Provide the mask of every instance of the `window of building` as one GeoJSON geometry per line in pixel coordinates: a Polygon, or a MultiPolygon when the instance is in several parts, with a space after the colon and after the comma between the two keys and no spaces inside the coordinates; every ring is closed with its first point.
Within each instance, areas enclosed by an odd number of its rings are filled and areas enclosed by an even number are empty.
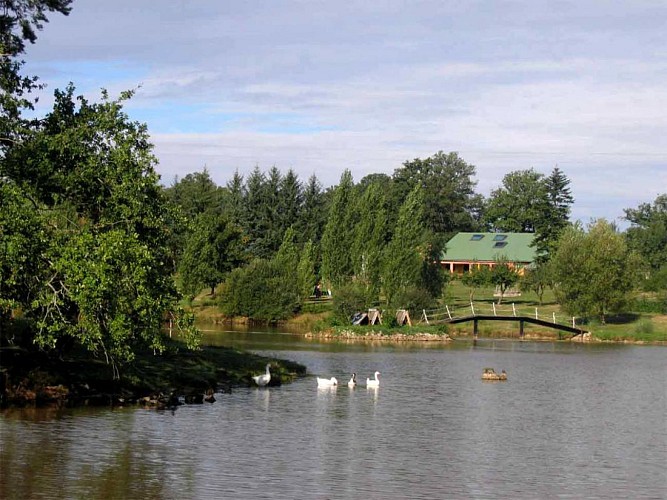
{"type": "Polygon", "coordinates": [[[507,235],[503,235],[499,234],[494,236],[493,241],[505,241],[507,237],[507,235]]]}
{"type": "Polygon", "coordinates": [[[506,246],[507,244],[507,242],[505,241],[499,241],[494,244],[494,248],[502,248],[506,246]]]}
{"type": "Polygon", "coordinates": [[[483,239],[484,235],[482,234],[473,234],[471,238],[471,241],[479,241],[479,240],[483,239]]]}

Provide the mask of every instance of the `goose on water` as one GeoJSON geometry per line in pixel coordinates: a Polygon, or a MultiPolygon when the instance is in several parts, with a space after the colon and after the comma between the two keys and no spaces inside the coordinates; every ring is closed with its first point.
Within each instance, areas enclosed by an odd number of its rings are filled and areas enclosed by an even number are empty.
{"type": "Polygon", "coordinates": [[[269,383],[271,379],[270,368],[270,364],[266,364],[266,371],[265,373],[260,375],[254,376],[252,378],[259,387],[265,386],[269,383]]]}
{"type": "Polygon", "coordinates": [[[317,377],[317,383],[318,387],[333,387],[337,385],[338,383],[337,379],[334,376],[329,379],[317,377]]]}
{"type": "Polygon", "coordinates": [[[348,382],[348,387],[352,388],[356,386],[357,384],[356,377],[356,373],[353,373],[350,380],[348,382]]]}
{"type": "Polygon", "coordinates": [[[371,379],[367,378],[367,382],[366,383],[367,387],[371,388],[375,388],[379,387],[379,383],[380,381],[378,377],[379,374],[380,376],[380,371],[376,371],[374,375],[374,379],[371,379]]]}

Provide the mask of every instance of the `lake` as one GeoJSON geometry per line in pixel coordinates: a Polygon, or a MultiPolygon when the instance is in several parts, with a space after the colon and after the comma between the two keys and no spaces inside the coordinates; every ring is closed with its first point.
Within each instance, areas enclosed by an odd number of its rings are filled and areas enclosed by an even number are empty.
{"type": "Polygon", "coordinates": [[[667,498],[667,350],[663,347],[493,340],[417,343],[325,342],[277,332],[207,332],[206,342],[217,345],[229,345],[299,362],[308,367],[309,376],[281,387],[235,389],[232,393],[218,394],[215,404],[184,405],[171,412],[133,408],[27,409],[0,412],[0,498],[306,498],[310,499],[479,498],[667,498]],[[488,382],[480,380],[484,367],[507,370],[508,382],[488,382]],[[314,376],[337,377],[342,384],[334,389],[318,389],[314,376]],[[377,370],[381,372],[379,389],[367,389],[364,382],[377,370]],[[358,373],[359,385],[353,390],[345,385],[352,372],[358,373]]]}

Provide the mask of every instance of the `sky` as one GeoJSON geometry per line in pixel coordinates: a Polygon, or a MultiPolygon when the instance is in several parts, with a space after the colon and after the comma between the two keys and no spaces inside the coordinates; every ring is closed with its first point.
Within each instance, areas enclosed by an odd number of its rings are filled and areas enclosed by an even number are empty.
{"type": "Polygon", "coordinates": [[[344,169],[350,169],[356,182],[371,173],[391,174],[406,161],[453,150],[476,169],[477,192],[488,196],[509,172],[531,168],[548,175],[556,166],[570,179],[573,198],[572,219],[586,223],[600,216],[623,225],[623,209],[653,202],[658,195],[667,192],[667,4],[664,0],[568,1],[549,0],[427,1],[207,0],[74,0],[70,16],[53,15],[26,54],[26,73],[38,75],[47,88],[39,103],[40,111],[48,112],[54,90],[73,82],[78,92],[96,101],[103,87],[114,96],[127,89],[138,89],[125,109],[132,120],[146,122],[160,164],[156,167],[165,185],[206,167],[217,185],[226,185],[236,170],[246,176],[256,165],[265,172],[274,165],[284,173],[291,167],[304,182],[314,173],[325,187],[337,184],[344,169]]]}

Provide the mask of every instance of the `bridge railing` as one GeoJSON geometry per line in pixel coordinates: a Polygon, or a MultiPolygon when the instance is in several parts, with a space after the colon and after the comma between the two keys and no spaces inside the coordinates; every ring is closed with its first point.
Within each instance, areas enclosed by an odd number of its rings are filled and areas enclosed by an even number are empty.
{"type": "Polygon", "coordinates": [[[474,316],[529,317],[548,322],[576,327],[576,317],[571,317],[556,313],[555,311],[539,311],[539,308],[522,306],[518,308],[515,303],[500,304],[484,302],[472,302],[468,305],[464,306],[452,306],[446,305],[440,308],[434,309],[423,309],[420,322],[428,324],[437,324],[446,323],[458,318],[474,316]]]}

